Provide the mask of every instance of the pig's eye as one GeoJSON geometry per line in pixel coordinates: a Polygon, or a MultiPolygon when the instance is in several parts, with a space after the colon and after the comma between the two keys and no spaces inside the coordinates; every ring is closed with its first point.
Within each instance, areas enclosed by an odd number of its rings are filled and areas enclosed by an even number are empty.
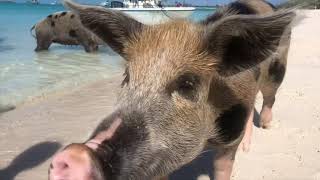
{"type": "Polygon", "coordinates": [[[177,91],[179,94],[187,99],[192,100],[196,100],[197,94],[197,90],[199,83],[199,77],[195,75],[191,74],[186,74],[181,76],[180,76],[174,84],[174,91],[177,91]]]}

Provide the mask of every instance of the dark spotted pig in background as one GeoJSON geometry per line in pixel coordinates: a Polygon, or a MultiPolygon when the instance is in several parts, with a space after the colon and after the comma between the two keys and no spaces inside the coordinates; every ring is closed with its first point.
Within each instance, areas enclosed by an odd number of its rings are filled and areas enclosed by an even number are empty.
{"type": "Polygon", "coordinates": [[[214,162],[214,174],[216,180],[229,180],[236,152],[242,140],[246,147],[250,139],[250,126],[252,122],[255,99],[257,92],[261,90],[264,97],[264,102],[261,114],[261,127],[268,127],[271,120],[271,108],[275,99],[275,94],[284,76],[286,60],[290,37],[290,24],[296,14],[290,11],[274,12],[272,7],[264,1],[260,0],[236,1],[199,24],[185,20],[178,20],[158,25],[150,26],[144,25],[120,12],[97,7],[83,6],[66,1],[67,5],[78,14],[84,26],[91,30],[128,61],[124,81],[114,113],[102,121],[86,143],[69,145],[54,157],[49,170],[49,179],[54,180],[62,179],[67,180],[130,180],[141,179],[145,180],[156,179],[167,175],[193,160],[207,147],[215,148],[217,152],[214,162]]]}
{"type": "MultiPolygon", "coordinates": [[[[285,75],[287,62],[287,57],[290,45],[291,28],[287,28],[283,35],[280,39],[279,44],[275,52],[272,52],[264,62],[250,69],[251,73],[257,83],[251,83],[246,85],[251,85],[252,87],[256,87],[255,96],[260,90],[263,96],[263,104],[262,109],[260,113],[260,127],[265,128],[270,128],[270,124],[272,119],[272,107],[275,101],[275,97],[276,93],[282,82],[285,75]]],[[[269,14],[276,11],[276,8],[271,4],[266,1],[262,0],[239,0],[232,3],[226,8],[220,10],[216,13],[200,23],[204,25],[208,25],[212,23],[225,16],[228,12],[232,14],[237,13],[235,14],[251,15],[255,14],[262,15],[269,14]]],[[[247,126],[245,135],[242,142],[239,147],[245,151],[249,151],[250,141],[251,136],[252,132],[253,123],[254,109],[252,109],[250,116],[247,122],[247,126]]],[[[259,46],[253,46],[252,49],[245,49],[249,53],[255,49],[260,48],[259,46]]],[[[241,46],[236,46],[237,49],[233,49],[234,53],[241,50],[241,46]]],[[[254,34],[251,35],[255,36],[254,34]]]]}
{"type": "Polygon", "coordinates": [[[52,43],[57,43],[65,45],[82,45],[86,52],[92,52],[98,50],[98,45],[104,44],[102,40],[101,40],[94,34],[83,26],[80,21],[78,15],[75,14],[69,11],[65,12],[59,12],[52,14],[48,16],[43,20],[33,26],[31,30],[35,29],[35,37],[37,40],[37,46],[35,51],[48,50],[48,49],[52,43]]]}

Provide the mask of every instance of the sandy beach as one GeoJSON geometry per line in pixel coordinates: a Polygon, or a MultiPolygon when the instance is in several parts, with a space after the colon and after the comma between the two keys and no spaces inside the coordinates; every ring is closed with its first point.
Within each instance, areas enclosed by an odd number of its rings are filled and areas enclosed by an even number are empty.
{"type": "MultiPolygon", "coordinates": [[[[320,180],[320,86],[319,82],[320,68],[320,11],[313,10],[299,12],[305,15],[305,19],[294,28],[292,38],[286,77],[279,91],[274,109],[273,129],[265,130],[255,127],[254,128],[250,153],[238,152],[232,178],[236,180],[320,180]]],[[[44,100],[25,103],[14,110],[0,115],[0,180],[30,180],[47,179],[47,169],[52,155],[61,147],[72,142],[80,142],[86,139],[100,120],[112,112],[118,89],[122,79],[121,74],[116,74],[113,78],[88,85],[74,91],[60,95],[50,96],[44,100]]],[[[201,179],[208,179],[205,174],[211,175],[212,152],[201,155],[194,163],[172,175],[171,179],[184,180],[195,179],[199,175],[204,174],[201,179]]],[[[260,94],[257,100],[256,111],[260,112],[262,100],[260,94]]],[[[257,113],[255,119],[259,118],[257,113]]]]}

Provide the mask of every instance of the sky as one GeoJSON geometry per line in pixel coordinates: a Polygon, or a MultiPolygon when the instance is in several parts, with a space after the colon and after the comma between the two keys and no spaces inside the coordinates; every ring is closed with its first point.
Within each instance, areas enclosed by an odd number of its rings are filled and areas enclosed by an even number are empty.
{"type": "MultiPolygon", "coordinates": [[[[185,0],[186,3],[188,3],[196,5],[204,5],[208,4],[208,5],[225,4],[230,2],[233,0],[185,0]]],[[[98,4],[104,1],[105,0],[75,0],[75,1],[88,4],[98,4]]],[[[285,1],[283,0],[270,0],[268,1],[274,4],[280,4],[278,3],[285,1]]],[[[39,0],[41,4],[42,3],[50,3],[56,1],[54,0],[39,0]]],[[[177,1],[179,2],[183,2],[183,0],[168,0],[168,2],[173,2],[177,1]]],[[[16,2],[24,2],[27,0],[16,0],[16,2]]]]}

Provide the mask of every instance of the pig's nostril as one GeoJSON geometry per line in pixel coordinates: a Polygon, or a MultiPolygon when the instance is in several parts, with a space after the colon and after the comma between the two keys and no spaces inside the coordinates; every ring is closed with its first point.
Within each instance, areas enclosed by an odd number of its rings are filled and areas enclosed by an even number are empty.
{"type": "Polygon", "coordinates": [[[50,165],[51,170],[52,169],[56,169],[63,170],[69,168],[69,166],[66,162],[62,161],[57,161],[59,162],[56,162],[50,165]]]}

